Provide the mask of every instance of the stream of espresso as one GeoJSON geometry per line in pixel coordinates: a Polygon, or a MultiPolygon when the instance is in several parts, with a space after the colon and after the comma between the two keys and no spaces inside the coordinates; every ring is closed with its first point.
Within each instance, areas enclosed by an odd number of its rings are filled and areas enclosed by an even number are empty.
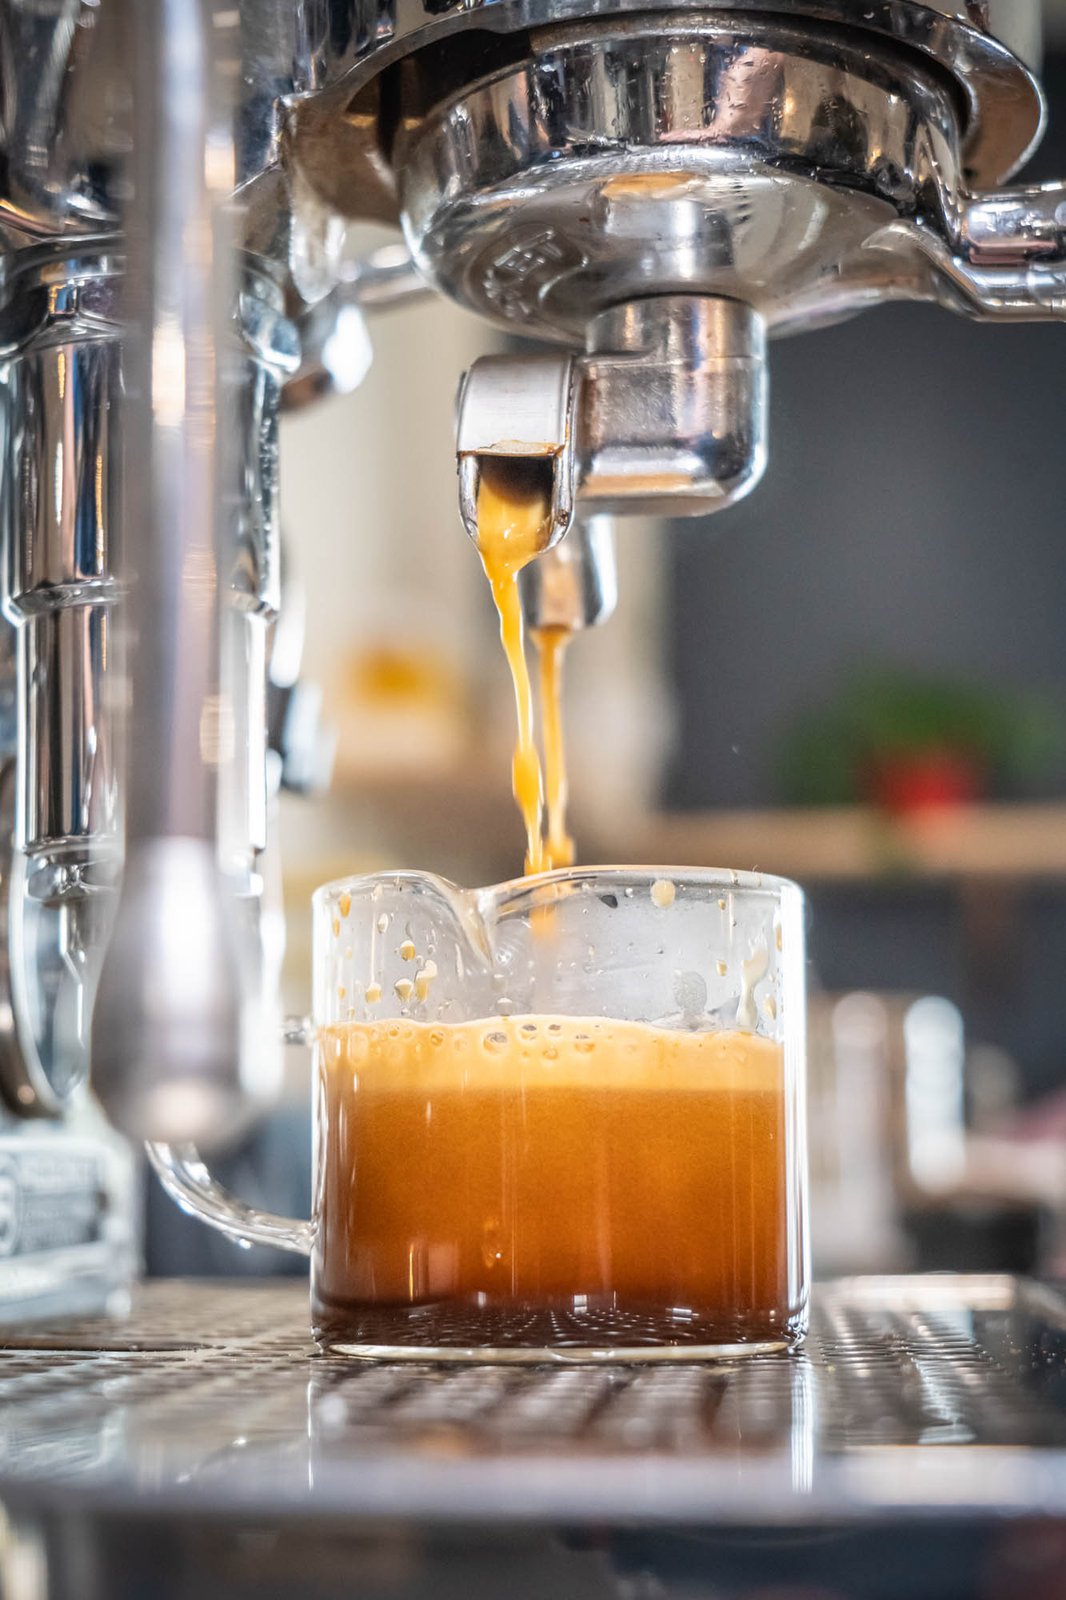
{"type": "Polygon", "coordinates": [[[568,792],[562,702],[563,669],[566,649],[572,637],[571,630],[560,627],[532,629],[532,637],[538,653],[540,672],[540,690],[547,820],[547,841],[546,852],[551,868],[567,868],[574,865],[575,847],[566,827],[568,792]]]}
{"type": "Polygon", "coordinates": [[[562,712],[562,672],[570,631],[559,627],[532,631],[540,666],[539,682],[544,751],[543,772],[535,740],[533,694],[524,648],[524,629],[518,581],[519,572],[546,548],[550,530],[550,481],[510,462],[502,470],[489,457],[483,461],[478,498],[479,551],[499,615],[501,639],[512,678],[517,716],[517,736],[512,765],[512,787],[525,827],[527,842],[525,866],[527,874],[574,864],[574,845],[566,826],[567,784],[562,712]],[[547,804],[547,840],[542,826],[545,797],[547,804]]]}
{"type": "Polygon", "coordinates": [[[519,572],[546,548],[550,530],[550,484],[511,465],[501,472],[489,457],[483,461],[477,502],[479,551],[499,615],[501,639],[513,682],[517,719],[517,736],[512,765],[512,788],[525,825],[527,844],[525,867],[527,873],[540,873],[548,865],[542,831],[543,784],[541,764],[535,738],[532,687],[524,650],[524,630],[518,579],[519,572]]]}

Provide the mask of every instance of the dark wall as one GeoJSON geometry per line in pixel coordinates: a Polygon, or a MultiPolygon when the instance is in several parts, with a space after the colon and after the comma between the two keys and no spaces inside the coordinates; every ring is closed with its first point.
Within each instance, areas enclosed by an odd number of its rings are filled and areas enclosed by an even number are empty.
{"type": "MultiPolygon", "coordinates": [[[[855,665],[883,662],[1004,684],[1030,685],[1062,699],[1066,676],[1066,328],[1044,325],[996,327],[972,323],[935,308],[891,306],[835,328],[774,343],[771,350],[771,459],[765,482],[740,506],[706,522],[677,524],[672,535],[672,665],[680,691],[681,729],[667,793],[675,806],[758,805],[775,801],[775,750],[799,713],[828,701],[855,665]]],[[[1047,76],[1054,122],[1035,174],[1066,173],[1066,58],[1051,64],[1047,76]]],[[[1066,790],[1066,769],[1046,775],[1044,793],[1066,790]]]]}
{"type": "MultiPolygon", "coordinates": [[[[1066,702],[1066,329],[1055,325],[990,328],[927,307],[890,307],[835,328],[773,345],[771,463],[764,483],[743,505],[703,524],[677,524],[671,534],[671,663],[678,690],[680,726],[667,801],[681,808],[775,804],[778,752],[798,714],[828,702],[859,665],[887,663],[995,684],[1029,686],[1066,702]]],[[[971,1037],[996,1042],[1017,1056],[1031,1094],[1066,1080],[1066,896],[1052,886],[1014,896],[898,883],[814,889],[810,895],[812,976],[830,990],[867,987],[944,993],[962,1006],[971,1037]]],[[[1044,75],[1052,111],[1051,133],[1028,177],[1066,177],[1066,56],[1050,62],[1044,75]]],[[[1026,792],[1066,795],[1066,771],[1059,769],[1026,792]]]]}

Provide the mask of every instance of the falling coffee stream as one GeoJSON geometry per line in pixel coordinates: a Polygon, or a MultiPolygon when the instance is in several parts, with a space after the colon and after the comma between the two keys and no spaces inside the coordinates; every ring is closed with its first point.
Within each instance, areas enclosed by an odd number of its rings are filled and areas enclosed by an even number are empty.
{"type": "Polygon", "coordinates": [[[517,574],[546,547],[550,531],[550,482],[541,474],[508,459],[504,467],[490,457],[482,460],[477,506],[479,550],[499,615],[501,639],[513,681],[518,727],[512,767],[512,786],[525,826],[527,840],[526,873],[542,872],[547,864],[541,822],[543,787],[541,764],[535,741],[532,686],[524,651],[524,631],[517,574]]]}
{"type": "Polygon", "coordinates": [[[563,669],[566,649],[572,636],[571,630],[560,627],[534,629],[532,635],[538,652],[540,668],[540,689],[548,831],[547,852],[552,868],[565,868],[574,865],[575,853],[574,841],[567,832],[566,817],[568,790],[562,708],[563,669]]]}

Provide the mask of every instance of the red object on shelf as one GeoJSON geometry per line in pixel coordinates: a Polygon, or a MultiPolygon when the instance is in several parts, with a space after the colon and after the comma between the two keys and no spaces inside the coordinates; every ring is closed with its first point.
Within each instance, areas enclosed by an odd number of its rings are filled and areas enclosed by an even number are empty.
{"type": "Polygon", "coordinates": [[[881,756],[868,762],[864,783],[865,798],[893,815],[899,816],[966,805],[982,799],[986,792],[985,771],[980,761],[970,754],[947,748],[932,748],[881,756]]]}

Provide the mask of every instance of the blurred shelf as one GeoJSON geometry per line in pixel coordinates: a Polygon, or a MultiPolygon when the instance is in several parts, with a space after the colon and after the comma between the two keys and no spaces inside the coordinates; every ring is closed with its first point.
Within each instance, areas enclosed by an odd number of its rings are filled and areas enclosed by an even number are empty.
{"type": "Polygon", "coordinates": [[[749,810],[658,814],[614,839],[599,839],[596,843],[622,846],[628,859],[676,864],[715,865],[763,871],[806,880],[859,881],[892,876],[933,880],[1066,879],[1066,803],[1019,803],[964,806],[897,819],[866,807],[749,810]]]}
{"type": "Polygon", "coordinates": [[[319,883],[348,874],[410,867],[439,872],[461,882],[487,881],[522,871],[523,829],[508,785],[509,751],[479,748],[467,751],[461,761],[428,763],[348,760],[336,768],[329,793],[305,807],[298,797],[288,800],[283,849],[285,892],[292,905],[304,900],[319,883]]]}
{"type": "MultiPolygon", "coordinates": [[[[842,882],[901,879],[936,880],[1041,880],[1066,882],[1066,802],[1004,803],[958,806],[897,819],[865,806],[636,813],[626,806],[611,814],[601,798],[595,806],[582,806],[578,796],[571,821],[582,861],[726,867],[762,871],[807,881],[842,882]]],[[[430,768],[352,767],[337,774],[331,801],[351,813],[353,849],[357,844],[360,818],[377,824],[397,862],[433,869],[462,848],[520,869],[521,829],[506,780],[507,756],[496,749],[482,748],[458,763],[430,768]]]]}

